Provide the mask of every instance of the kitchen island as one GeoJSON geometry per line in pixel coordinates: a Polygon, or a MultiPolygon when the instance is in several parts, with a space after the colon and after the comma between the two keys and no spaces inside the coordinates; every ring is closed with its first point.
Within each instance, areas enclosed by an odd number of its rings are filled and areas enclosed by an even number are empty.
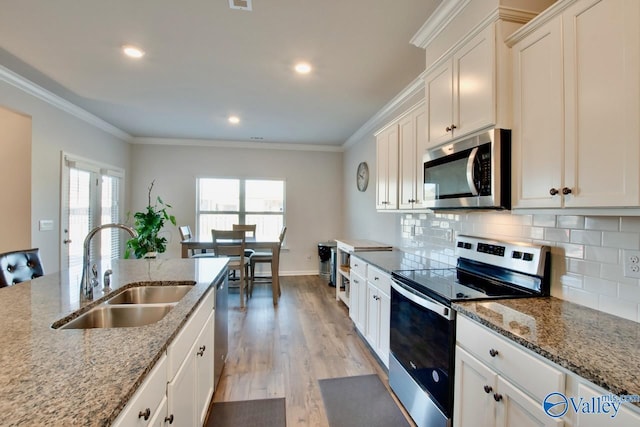
{"type": "Polygon", "coordinates": [[[111,293],[105,294],[98,288],[94,288],[94,300],[87,303],[79,302],[79,278],[77,274],[66,271],[51,274],[7,288],[0,289],[0,303],[3,326],[0,332],[0,410],[3,414],[1,424],[33,426],[44,425],[111,425],[162,356],[213,284],[221,278],[226,270],[227,261],[223,259],[205,258],[201,259],[171,259],[115,260],[112,265],[111,293]],[[155,285],[168,285],[188,282],[196,284],[159,322],[139,327],[92,329],[53,329],[51,325],[63,319],[70,319],[98,305],[122,288],[151,283],[155,285]]]}

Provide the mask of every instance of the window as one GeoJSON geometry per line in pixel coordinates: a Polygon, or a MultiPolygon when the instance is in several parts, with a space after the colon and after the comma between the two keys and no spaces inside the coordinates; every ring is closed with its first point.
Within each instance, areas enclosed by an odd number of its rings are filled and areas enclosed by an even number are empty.
{"type": "Polygon", "coordinates": [[[198,178],[197,183],[197,233],[199,239],[211,239],[211,229],[232,229],[233,224],[256,224],[256,237],[264,239],[277,239],[284,224],[284,204],[285,186],[283,180],[238,179],[218,178],[198,178]]]}

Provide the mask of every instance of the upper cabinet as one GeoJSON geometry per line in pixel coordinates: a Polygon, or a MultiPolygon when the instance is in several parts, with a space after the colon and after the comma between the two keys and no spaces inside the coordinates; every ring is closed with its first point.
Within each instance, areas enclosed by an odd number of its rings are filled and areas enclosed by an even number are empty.
{"type": "Polygon", "coordinates": [[[377,154],[376,195],[376,209],[381,210],[415,209],[422,208],[422,196],[423,168],[422,157],[425,149],[426,113],[424,103],[421,102],[388,125],[376,134],[377,154]]]}
{"type": "Polygon", "coordinates": [[[376,156],[377,160],[376,175],[376,209],[381,210],[392,210],[398,208],[398,148],[399,144],[398,133],[398,123],[393,123],[376,135],[376,156]]]}
{"type": "Polygon", "coordinates": [[[514,118],[512,137],[513,141],[513,208],[547,208],[640,207],[640,123],[640,69],[639,65],[640,37],[640,3],[636,0],[572,0],[559,3],[513,36],[514,118]]]}
{"type": "Polygon", "coordinates": [[[498,87],[496,80],[496,50],[495,25],[493,22],[428,71],[425,78],[425,85],[427,105],[427,146],[432,147],[497,123],[496,112],[496,91],[498,87]]]}

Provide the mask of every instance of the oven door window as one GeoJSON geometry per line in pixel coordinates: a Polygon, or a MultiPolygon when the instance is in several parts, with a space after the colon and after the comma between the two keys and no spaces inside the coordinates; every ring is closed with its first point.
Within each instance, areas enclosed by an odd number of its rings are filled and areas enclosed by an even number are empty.
{"type": "Polygon", "coordinates": [[[405,369],[420,386],[433,397],[443,413],[450,417],[452,408],[453,379],[450,375],[453,371],[453,352],[455,340],[455,322],[444,318],[434,312],[412,302],[391,288],[391,315],[390,346],[391,352],[405,369]]]}

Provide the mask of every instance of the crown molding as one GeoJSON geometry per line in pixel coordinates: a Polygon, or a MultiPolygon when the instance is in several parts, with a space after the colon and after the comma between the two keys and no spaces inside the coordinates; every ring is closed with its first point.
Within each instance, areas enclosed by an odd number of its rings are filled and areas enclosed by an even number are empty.
{"type": "Polygon", "coordinates": [[[130,142],[133,137],[127,133],[72,103],[53,93],[12,71],[5,67],[0,65],[0,80],[5,82],[36,98],[45,102],[69,114],[126,142],[130,142]]]}
{"type": "Polygon", "coordinates": [[[442,1],[433,13],[411,39],[410,43],[416,46],[425,49],[443,30],[467,5],[472,0],[449,0],[447,1],[442,1]]]}
{"type": "Polygon", "coordinates": [[[384,106],[351,136],[342,146],[345,149],[361,139],[368,134],[372,134],[388,121],[390,116],[394,114],[401,106],[414,96],[420,93],[424,95],[425,84],[424,79],[427,71],[424,71],[417,77],[396,96],[384,106]]]}
{"type": "Polygon", "coordinates": [[[341,152],[345,150],[340,146],[336,146],[313,144],[280,143],[245,141],[213,140],[199,139],[166,138],[146,137],[134,137],[128,142],[138,145],[188,146],[201,147],[246,149],[281,150],[300,151],[333,152],[341,152]]]}
{"type": "Polygon", "coordinates": [[[531,19],[527,24],[516,31],[507,38],[505,42],[510,48],[516,43],[524,38],[557,16],[578,0],[565,0],[563,1],[558,1],[542,12],[531,19]]]}

